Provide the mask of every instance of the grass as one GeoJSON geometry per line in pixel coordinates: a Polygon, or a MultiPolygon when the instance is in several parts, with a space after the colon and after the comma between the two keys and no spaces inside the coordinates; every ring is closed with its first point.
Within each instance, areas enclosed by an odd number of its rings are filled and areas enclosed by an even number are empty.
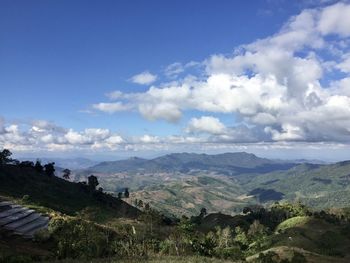
{"type": "Polygon", "coordinates": [[[328,223],[323,220],[310,217],[293,217],[281,223],[277,228],[276,234],[271,237],[272,246],[284,246],[301,248],[314,253],[325,255],[340,256],[348,254],[350,246],[350,239],[344,234],[340,226],[328,223]]]}
{"type": "Polygon", "coordinates": [[[284,221],[277,226],[276,231],[283,231],[290,228],[294,227],[303,226],[313,218],[306,216],[297,216],[292,218],[291,218],[284,221]]]}
{"type": "MultiPolygon", "coordinates": [[[[269,251],[272,251],[278,254],[281,259],[288,259],[290,260],[295,252],[296,252],[300,253],[304,255],[308,263],[347,263],[349,262],[349,258],[345,258],[333,257],[323,255],[305,250],[297,247],[287,246],[277,246],[279,247],[274,247],[266,250],[262,253],[265,253],[269,251]]],[[[247,262],[254,262],[254,260],[258,257],[259,253],[256,254],[252,256],[251,256],[246,259],[247,262]]]]}
{"type": "Polygon", "coordinates": [[[142,258],[126,259],[119,259],[113,258],[109,259],[89,260],[83,261],[85,260],[73,260],[53,261],[49,262],[62,263],[116,263],[231,263],[238,262],[240,261],[235,261],[215,259],[206,257],[185,257],[167,256],[163,256],[161,257],[155,257],[147,259],[142,258]]]}
{"type": "Polygon", "coordinates": [[[100,209],[99,214],[101,221],[106,220],[101,217],[134,217],[138,215],[138,210],[125,202],[117,199],[105,194],[101,194],[97,195],[96,192],[90,191],[86,186],[79,184],[70,182],[60,178],[47,176],[44,174],[38,174],[33,168],[22,168],[10,166],[0,167],[0,194],[8,199],[15,199],[22,204],[36,209],[42,212],[49,213],[53,210],[59,212],[69,215],[74,216],[78,213],[84,212],[88,208],[93,211],[100,209]]]}

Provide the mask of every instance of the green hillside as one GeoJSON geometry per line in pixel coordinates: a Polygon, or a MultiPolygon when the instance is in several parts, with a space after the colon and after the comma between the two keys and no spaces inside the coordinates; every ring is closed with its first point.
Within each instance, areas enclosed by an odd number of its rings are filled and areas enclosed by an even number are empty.
{"type": "Polygon", "coordinates": [[[136,217],[139,213],[138,209],[134,208],[123,201],[108,195],[96,192],[91,192],[86,185],[82,184],[73,183],[57,177],[38,173],[33,168],[27,167],[20,167],[13,165],[0,166],[0,195],[6,199],[15,199],[20,200],[26,204],[30,205],[34,205],[42,207],[69,215],[74,215],[87,209],[98,208],[110,213],[118,217],[136,217]]]}
{"type": "MultiPolygon", "coordinates": [[[[68,181],[38,170],[31,163],[13,164],[3,164],[0,168],[0,201],[7,200],[35,210],[50,218],[48,229],[35,233],[33,241],[14,235],[0,227],[0,262],[84,262],[92,260],[97,262],[281,262],[348,262],[350,255],[350,208],[336,209],[336,205],[322,211],[303,205],[303,200],[319,200],[314,198],[312,194],[331,190],[348,191],[346,181],[349,174],[350,162],[345,162],[329,165],[318,165],[302,164],[285,171],[276,171],[272,173],[250,173],[233,176],[212,171],[192,170],[188,172],[176,172],[120,174],[96,174],[102,187],[113,185],[120,188],[125,186],[125,181],[134,183],[140,190],[131,192],[130,197],[115,197],[96,187],[98,183],[91,179],[88,183],[68,181]],[[276,202],[277,199],[295,199],[296,196],[300,201],[295,203],[276,202]],[[257,195],[266,206],[256,205],[257,195]],[[300,193],[306,197],[300,199],[300,193]]],[[[337,204],[338,208],[347,204],[345,200],[337,204]]]]}
{"type": "Polygon", "coordinates": [[[321,209],[329,207],[347,207],[350,196],[350,162],[343,162],[332,164],[312,164],[306,163],[300,164],[277,162],[245,153],[230,153],[218,155],[192,154],[182,153],[167,155],[150,160],[134,158],[123,161],[102,163],[88,170],[75,173],[75,180],[86,180],[86,177],[92,173],[99,177],[102,186],[105,190],[116,194],[126,188],[130,189],[132,199],[128,200],[132,203],[136,199],[141,199],[153,205],[159,210],[178,215],[184,214],[191,215],[198,213],[201,207],[205,207],[212,212],[224,212],[230,214],[234,214],[238,208],[248,204],[255,203],[270,204],[276,201],[286,200],[291,201],[300,200],[312,207],[321,209]]]}
{"type": "Polygon", "coordinates": [[[283,199],[290,200],[298,199],[310,206],[317,208],[338,207],[345,207],[349,205],[350,191],[350,162],[341,162],[336,164],[324,165],[314,165],[304,164],[294,167],[287,171],[280,171],[264,174],[257,174],[253,176],[240,175],[236,178],[248,193],[249,193],[255,189],[270,189],[283,194],[283,199]]]}
{"type": "MultiPolygon", "coordinates": [[[[38,233],[33,240],[25,240],[21,237],[9,235],[0,229],[0,262],[85,262],[233,262],[298,262],[346,262],[350,248],[349,229],[349,210],[333,210],[329,212],[312,211],[299,203],[293,204],[283,203],[264,208],[257,206],[246,207],[239,215],[232,216],[221,213],[213,213],[206,215],[206,211],[201,209],[203,203],[193,203],[193,213],[200,209],[196,216],[173,219],[164,216],[155,209],[157,205],[156,200],[147,208],[143,207],[141,211],[124,202],[98,190],[91,189],[87,184],[69,182],[59,178],[36,172],[34,168],[15,165],[5,165],[0,168],[0,191],[1,199],[11,200],[47,214],[50,218],[48,230],[38,233]]],[[[192,189],[198,188],[199,193],[195,193],[190,197],[206,200],[214,200],[219,188],[226,199],[230,197],[230,187],[233,191],[232,196],[240,194],[241,189],[235,185],[231,185],[227,178],[199,176],[189,181],[183,181],[183,185],[171,185],[172,189],[178,188],[178,196],[183,189],[183,204],[188,204],[192,189]],[[186,191],[186,184],[191,191],[186,191]]],[[[238,212],[243,203],[228,201],[238,212]]],[[[171,190],[164,186],[161,190],[171,195],[171,190]]],[[[225,207],[220,202],[217,207],[225,207]]]]}
{"type": "Polygon", "coordinates": [[[183,177],[176,180],[163,181],[163,182],[156,184],[151,184],[137,191],[131,193],[131,197],[128,201],[132,203],[137,199],[145,200],[160,211],[177,215],[185,215],[190,216],[199,213],[201,208],[204,207],[210,212],[216,212],[219,210],[224,213],[230,214],[236,212],[240,212],[250,201],[255,202],[253,198],[244,198],[244,192],[237,183],[226,177],[215,175],[208,175],[202,174],[202,175],[183,177]]]}

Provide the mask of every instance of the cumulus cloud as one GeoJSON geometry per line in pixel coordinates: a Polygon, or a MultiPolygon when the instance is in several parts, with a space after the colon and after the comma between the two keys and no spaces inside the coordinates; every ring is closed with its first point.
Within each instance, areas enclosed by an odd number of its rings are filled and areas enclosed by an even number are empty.
{"type": "Polygon", "coordinates": [[[224,124],[218,119],[210,116],[203,116],[199,118],[193,118],[191,119],[187,128],[187,131],[195,133],[199,132],[203,132],[213,134],[221,134],[225,132],[226,128],[224,124]]]}
{"type": "Polygon", "coordinates": [[[200,64],[206,68],[197,75],[188,75],[182,79],[177,76],[186,74],[186,65],[178,62],[168,66],[165,71],[166,75],[176,79],[172,82],[150,87],[147,91],[139,93],[116,94],[116,100],[126,101],[145,118],[151,120],[161,119],[172,122],[178,121],[186,111],[196,110],[204,114],[213,113],[229,114],[242,122],[226,128],[220,120],[209,116],[192,119],[185,130],[194,133],[208,133],[207,141],[218,142],[283,142],[287,141],[314,142],[350,142],[350,93],[349,89],[350,79],[349,39],[350,35],[350,5],[342,2],[324,7],[304,10],[299,14],[290,18],[276,34],[236,48],[231,55],[215,54],[206,59],[200,64]]]}
{"type": "Polygon", "coordinates": [[[104,102],[106,103],[102,103],[94,104],[92,105],[93,109],[108,113],[113,113],[117,112],[124,111],[131,109],[131,107],[130,105],[126,105],[121,102],[116,102],[108,103],[104,102]]]}
{"type": "Polygon", "coordinates": [[[140,141],[138,142],[145,143],[159,143],[160,141],[159,137],[155,136],[152,136],[147,134],[142,136],[138,139],[140,141]]]}
{"type": "Polygon", "coordinates": [[[60,127],[50,122],[42,120],[37,120],[37,121],[14,123],[3,122],[3,129],[0,133],[0,148],[8,148],[15,151],[33,151],[37,150],[58,151],[85,149],[105,148],[114,149],[124,143],[124,139],[118,134],[112,132],[108,129],[94,128],[88,128],[81,131],[60,127]]]}
{"type": "Polygon", "coordinates": [[[138,74],[131,77],[131,81],[134,83],[142,85],[148,85],[156,81],[157,77],[157,75],[152,74],[148,71],[144,71],[144,72],[138,74]]]}
{"type": "Polygon", "coordinates": [[[185,69],[182,63],[176,62],[167,66],[164,72],[167,77],[175,77],[179,74],[185,71],[185,69]]]}
{"type": "Polygon", "coordinates": [[[350,37],[350,22],[349,18],[350,14],[350,5],[341,2],[334,5],[324,8],[321,13],[320,16],[318,27],[322,34],[338,34],[344,37],[350,37]]]}
{"type": "Polygon", "coordinates": [[[347,53],[342,56],[342,61],[338,64],[336,66],[339,70],[345,73],[350,73],[350,53],[347,53]]]}

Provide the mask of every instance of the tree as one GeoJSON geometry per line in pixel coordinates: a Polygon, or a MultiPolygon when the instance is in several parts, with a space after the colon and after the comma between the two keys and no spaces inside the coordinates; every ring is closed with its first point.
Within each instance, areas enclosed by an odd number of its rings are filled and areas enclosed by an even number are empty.
{"type": "Polygon", "coordinates": [[[200,216],[202,218],[204,218],[205,215],[207,215],[207,211],[206,208],[202,207],[204,208],[201,208],[199,217],[200,216]]]}
{"type": "Polygon", "coordinates": [[[125,198],[129,198],[129,192],[128,188],[125,188],[124,195],[125,198]]]}
{"type": "Polygon", "coordinates": [[[53,162],[49,163],[48,163],[44,165],[44,171],[46,175],[50,176],[54,176],[55,169],[54,167],[55,163],[53,162]]]}
{"type": "Polygon", "coordinates": [[[64,169],[63,171],[63,175],[62,176],[64,179],[69,180],[70,178],[71,170],[69,169],[64,169]]]}
{"type": "Polygon", "coordinates": [[[142,200],[139,200],[138,203],[138,205],[136,205],[140,208],[143,208],[144,205],[142,200]]]}
{"type": "Polygon", "coordinates": [[[247,214],[252,212],[252,209],[249,207],[244,207],[243,210],[243,214],[247,214]]]}
{"type": "Polygon", "coordinates": [[[3,149],[0,153],[0,165],[4,165],[9,163],[13,160],[9,157],[13,154],[7,149],[3,149]]]}
{"type": "Polygon", "coordinates": [[[42,165],[40,160],[37,160],[34,166],[35,170],[39,173],[43,173],[44,169],[44,167],[42,165]]]}
{"type": "Polygon", "coordinates": [[[97,177],[93,175],[90,175],[88,178],[88,185],[91,189],[95,190],[96,188],[99,184],[97,177]]]}
{"type": "Polygon", "coordinates": [[[24,167],[28,168],[32,168],[34,167],[34,163],[31,161],[23,161],[19,163],[19,166],[23,168],[26,168],[24,167]]]}
{"type": "Polygon", "coordinates": [[[122,199],[122,194],[123,196],[122,192],[118,192],[118,199],[122,199]]]}

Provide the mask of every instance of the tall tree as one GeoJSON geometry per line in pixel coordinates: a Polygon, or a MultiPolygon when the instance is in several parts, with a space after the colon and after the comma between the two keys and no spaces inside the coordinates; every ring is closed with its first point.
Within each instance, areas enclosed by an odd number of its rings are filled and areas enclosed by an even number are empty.
{"type": "Polygon", "coordinates": [[[200,216],[202,219],[206,214],[207,216],[207,212],[206,208],[202,207],[204,208],[201,208],[199,217],[200,216]]]}
{"type": "Polygon", "coordinates": [[[13,160],[9,157],[13,154],[7,149],[3,149],[0,153],[0,165],[4,165],[9,163],[13,160]]]}
{"type": "Polygon", "coordinates": [[[139,200],[138,203],[138,205],[136,205],[140,208],[143,208],[144,204],[142,200],[139,200]]]}
{"type": "Polygon", "coordinates": [[[70,178],[71,170],[69,169],[64,169],[63,171],[63,175],[62,176],[64,179],[69,180],[70,178]]]}
{"type": "Polygon", "coordinates": [[[36,160],[36,162],[34,166],[35,170],[39,173],[43,173],[44,169],[44,167],[42,165],[40,160],[36,160]]]}
{"type": "Polygon", "coordinates": [[[93,175],[90,175],[88,178],[88,184],[91,189],[96,190],[96,188],[99,184],[97,177],[93,175]]]}
{"type": "Polygon", "coordinates": [[[129,192],[128,188],[125,188],[124,195],[125,198],[129,198],[130,193],[129,192]]]}
{"type": "Polygon", "coordinates": [[[49,163],[48,163],[44,165],[44,170],[46,175],[50,176],[54,176],[55,169],[54,165],[56,164],[53,162],[49,163]]]}

